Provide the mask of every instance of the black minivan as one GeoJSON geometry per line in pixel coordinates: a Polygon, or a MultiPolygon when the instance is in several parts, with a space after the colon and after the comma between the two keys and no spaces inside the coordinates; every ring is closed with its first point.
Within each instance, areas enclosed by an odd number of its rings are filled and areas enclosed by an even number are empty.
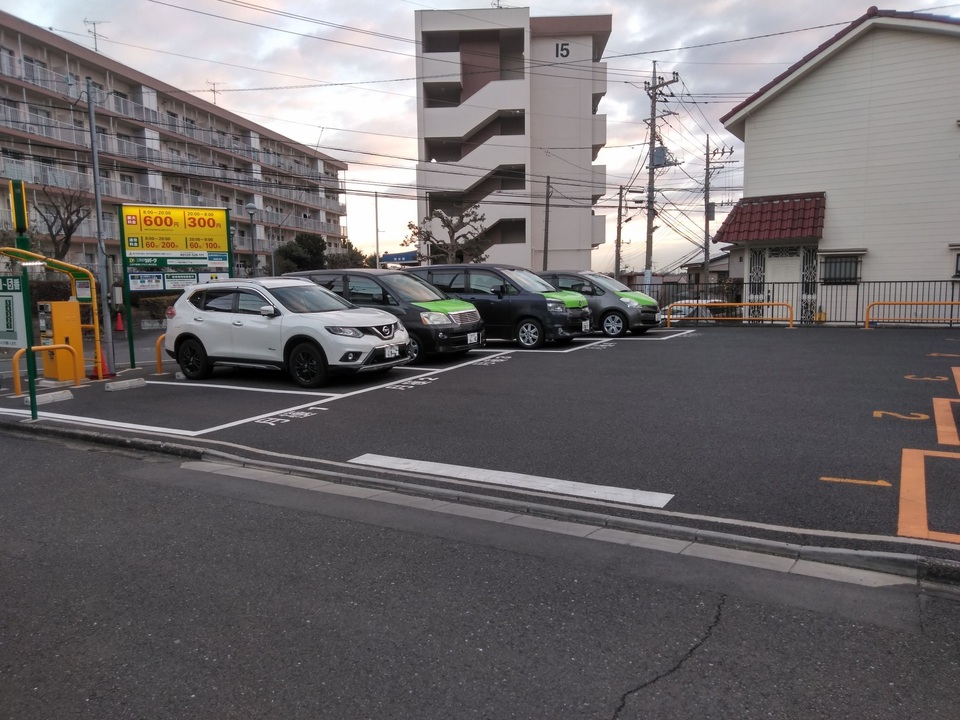
{"type": "Polygon", "coordinates": [[[355,305],[388,311],[401,319],[410,337],[409,353],[413,362],[431,354],[462,353],[484,346],[485,340],[484,324],[476,307],[468,302],[448,296],[419,277],[394,269],[350,268],[291,272],[285,275],[306,278],[330,290],[355,305]]]}
{"type": "Polygon", "coordinates": [[[585,297],[580,293],[557,290],[528,269],[504,264],[449,264],[407,268],[406,272],[421,277],[444,292],[452,294],[475,305],[483,319],[488,337],[513,340],[524,349],[540,348],[547,340],[563,343],[591,332],[591,314],[585,297]]]}

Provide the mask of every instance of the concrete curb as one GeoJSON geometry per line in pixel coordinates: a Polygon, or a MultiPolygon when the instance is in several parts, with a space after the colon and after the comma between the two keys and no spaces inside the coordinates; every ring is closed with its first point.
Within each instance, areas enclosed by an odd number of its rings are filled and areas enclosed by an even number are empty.
{"type": "Polygon", "coordinates": [[[166,454],[181,458],[203,461],[223,460],[243,467],[260,468],[282,474],[317,477],[336,482],[458,502],[530,515],[727,548],[909,577],[917,581],[960,585],[960,562],[908,553],[865,551],[803,545],[650,521],[623,517],[478,494],[453,489],[416,485],[406,482],[250,459],[215,450],[137,437],[126,437],[70,428],[39,426],[35,423],[0,419],[0,426],[16,431],[41,433],[113,446],[166,454]]]}

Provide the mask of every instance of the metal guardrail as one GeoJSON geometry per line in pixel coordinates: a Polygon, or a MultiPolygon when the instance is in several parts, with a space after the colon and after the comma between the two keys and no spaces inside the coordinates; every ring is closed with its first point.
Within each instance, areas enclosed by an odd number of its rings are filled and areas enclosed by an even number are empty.
{"type": "Polygon", "coordinates": [[[793,308],[789,303],[781,302],[752,302],[740,303],[732,302],[728,303],[683,301],[668,305],[665,309],[665,314],[668,328],[671,327],[671,320],[694,321],[727,321],[750,322],[783,322],[785,319],[788,323],[788,329],[794,329],[794,315],[793,308]],[[670,311],[675,307],[702,307],[712,310],[713,308],[730,307],[742,308],[777,307],[785,308],[787,312],[786,317],[777,315],[716,315],[712,314],[701,316],[673,316],[670,311]]]}
{"type": "MultiPolygon", "coordinates": [[[[662,308],[681,300],[694,301],[735,302],[784,302],[793,305],[796,325],[824,324],[862,327],[867,306],[876,302],[898,303],[921,302],[937,303],[940,307],[930,307],[924,316],[935,317],[945,326],[960,326],[960,311],[954,304],[960,301],[960,277],[940,280],[909,281],[905,280],[871,281],[843,284],[820,281],[798,282],[740,282],[733,281],[705,284],[668,284],[653,287],[648,293],[655,296],[662,308]]],[[[897,315],[896,311],[891,308],[888,314],[897,315]]]]}
{"type": "Polygon", "coordinates": [[[870,322],[927,323],[932,322],[943,323],[945,318],[939,317],[871,317],[872,308],[879,307],[960,307],[960,301],[876,301],[868,304],[865,311],[864,322],[864,329],[870,329],[870,322]]]}
{"type": "MultiPolygon", "coordinates": [[[[80,386],[83,375],[83,365],[78,352],[73,346],[65,344],[52,344],[50,345],[39,345],[33,346],[28,350],[35,352],[62,350],[68,350],[72,355],[74,363],[75,379],[74,386],[80,386]]],[[[19,359],[27,352],[27,348],[20,348],[14,354],[12,358],[12,368],[13,388],[14,396],[18,397],[22,395],[22,389],[19,368],[19,359]]]]}

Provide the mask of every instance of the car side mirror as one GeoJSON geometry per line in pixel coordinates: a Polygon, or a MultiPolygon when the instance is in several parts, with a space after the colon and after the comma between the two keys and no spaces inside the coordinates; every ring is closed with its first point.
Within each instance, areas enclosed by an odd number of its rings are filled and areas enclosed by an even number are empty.
{"type": "Polygon", "coordinates": [[[265,305],[260,308],[260,312],[261,316],[268,317],[273,317],[279,313],[275,307],[271,305],[265,305]]]}

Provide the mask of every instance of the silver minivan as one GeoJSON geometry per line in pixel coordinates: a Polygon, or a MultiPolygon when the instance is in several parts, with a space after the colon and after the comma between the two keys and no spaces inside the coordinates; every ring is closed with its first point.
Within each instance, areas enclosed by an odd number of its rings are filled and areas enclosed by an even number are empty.
{"type": "Polygon", "coordinates": [[[644,293],[637,291],[610,277],[591,270],[550,270],[537,273],[558,290],[569,290],[581,293],[586,297],[594,322],[594,328],[600,330],[606,337],[622,337],[628,330],[638,335],[660,325],[662,317],[657,301],[644,293]]]}

